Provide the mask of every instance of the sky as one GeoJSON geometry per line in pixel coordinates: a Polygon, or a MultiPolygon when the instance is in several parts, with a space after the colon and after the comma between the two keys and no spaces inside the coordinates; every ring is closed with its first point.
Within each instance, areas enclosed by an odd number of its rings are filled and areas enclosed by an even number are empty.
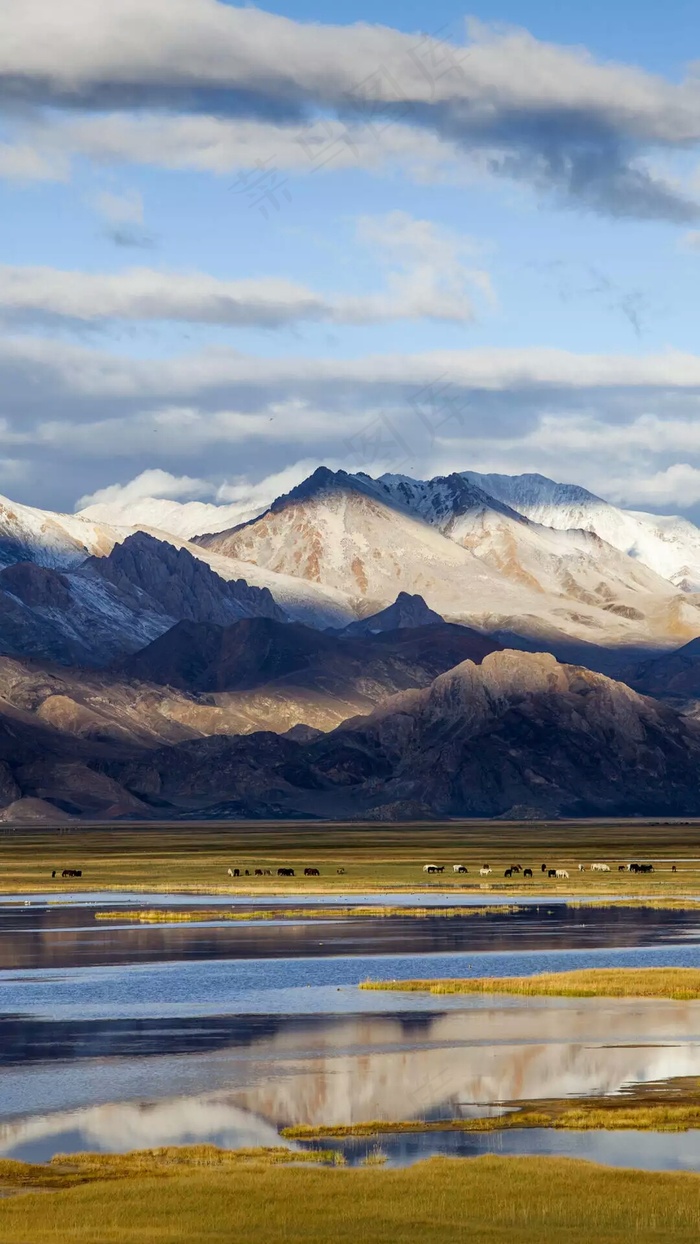
{"type": "Polygon", "coordinates": [[[201,0],[0,0],[0,492],[18,502],[67,511],[104,499],[124,502],[144,495],[253,504],[285,491],[321,463],[351,471],[399,472],[423,478],[456,470],[539,472],[633,508],[700,517],[700,346],[696,305],[700,264],[700,39],[696,3],[503,1],[465,10],[445,1],[282,3],[266,8],[201,0]]]}

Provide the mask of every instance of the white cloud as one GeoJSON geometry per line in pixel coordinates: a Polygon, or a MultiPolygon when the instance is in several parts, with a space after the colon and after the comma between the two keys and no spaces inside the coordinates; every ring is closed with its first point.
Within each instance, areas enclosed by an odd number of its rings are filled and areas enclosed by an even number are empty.
{"type": "Polygon", "coordinates": [[[177,477],[159,468],[150,468],[142,472],[133,479],[125,484],[116,483],[97,490],[80,498],[76,508],[84,508],[90,505],[101,504],[125,505],[147,498],[154,498],[178,500],[189,500],[212,495],[214,488],[206,481],[185,476],[177,477]]]}
{"type": "MultiPolygon", "coordinates": [[[[648,160],[659,148],[680,149],[700,143],[700,82],[694,74],[677,84],[634,67],[597,61],[584,50],[544,43],[522,31],[471,24],[464,44],[360,22],[346,27],[299,22],[250,7],[237,7],[212,0],[75,0],[69,7],[50,0],[0,0],[0,85],[33,106],[96,113],[117,107],[137,118],[144,108],[167,108],[199,123],[208,109],[286,128],[289,139],[313,112],[322,114],[321,123],[362,124],[372,114],[375,137],[390,121],[404,117],[415,131],[436,135],[464,152],[479,153],[494,174],[514,178],[602,213],[691,222],[698,217],[698,205],[680,188],[659,175],[648,160]]],[[[149,162],[181,164],[180,145],[189,146],[186,133],[169,129],[170,142],[153,146],[151,128],[149,162]]],[[[103,118],[92,116],[93,135],[72,124],[73,143],[104,145],[103,118]]],[[[133,146],[139,130],[131,126],[127,141],[133,146]]],[[[116,140],[124,159],[125,129],[116,140]]],[[[248,166],[263,158],[256,147],[248,166]]],[[[198,158],[207,158],[200,138],[198,158]]],[[[221,165],[221,150],[212,157],[221,165]]]]}
{"type": "Polygon", "coordinates": [[[70,176],[70,153],[54,147],[44,151],[37,143],[29,141],[9,142],[0,142],[0,177],[11,181],[24,182],[47,181],[67,181],[70,176]]]}
{"type": "Polygon", "coordinates": [[[368,356],[359,358],[259,357],[228,349],[206,350],[175,358],[133,358],[53,340],[20,337],[0,339],[0,385],[5,421],[0,423],[0,452],[24,458],[27,472],[20,500],[64,509],[78,495],[113,486],[115,474],[153,495],[153,477],[140,478],[158,462],[164,490],[186,475],[184,487],[221,488],[218,501],[251,506],[247,481],[287,472],[290,463],[313,462],[376,474],[388,469],[422,476],[462,469],[511,472],[537,471],[643,507],[656,495],[660,506],[674,508],[692,496],[693,480],[670,468],[700,469],[700,357],[670,352],[657,355],[580,355],[556,350],[472,350],[368,356]]]}
{"type": "Polygon", "coordinates": [[[109,223],[114,225],[125,224],[133,224],[142,225],[144,221],[144,209],[142,195],[137,191],[132,189],[119,193],[105,191],[99,192],[93,199],[93,205],[100,215],[109,223]]]}
{"type": "Polygon", "coordinates": [[[649,476],[611,479],[607,486],[610,499],[624,505],[682,508],[687,509],[700,503],[700,469],[687,463],[676,463],[649,476]]]}
{"type": "MultiPolygon", "coordinates": [[[[472,290],[493,301],[489,273],[464,262],[466,256],[473,257],[474,243],[427,221],[418,221],[401,211],[379,218],[362,218],[359,227],[360,241],[373,246],[386,273],[386,291],[359,296],[323,295],[283,279],[265,277],[245,280],[225,280],[203,273],[178,273],[146,268],[130,268],[117,273],[90,273],[43,267],[0,266],[0,317],[23,320],[53,318],[84,322],[118,319],[133,320],[171,320],[235,326],[280,327],[306,321],[340,324],[364,324],[392,320],[431,318],[466,322],[473,318],[472,290]]],[[[138,222],[142,213],[140,198],[101,195],[100,206],[114,223],[138,222]]]]}

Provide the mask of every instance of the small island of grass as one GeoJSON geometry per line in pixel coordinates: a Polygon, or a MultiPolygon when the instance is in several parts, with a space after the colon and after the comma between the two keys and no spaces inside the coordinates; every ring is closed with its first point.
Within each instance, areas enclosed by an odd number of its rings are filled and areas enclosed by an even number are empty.
{"type": "Polygon", "coordinates": [[[375,905],[338,906],[331,907],[311,906],[303,908],[225,909],[214,907],[199,909],[132,909],[95,912],[95,920],[103,921],[134,922],[152,924],[195,923],[219,921],[305,920],[320,921],[363,918],[404,917],[411,918],[461,918],[510,914],[522,910],[517,905],[430,907],[375,905]]]}
{"type": "Polygon", "coordinates": [[[359,988],[370,990],[391,990],[445,994],[502,994],[534,996],[585,997],[623,997],[654,998],[686,1001],[700,999],[700,968],[609,968],[605,969],[585,969],[566,972],[553,972],[524,977],[497,977],[431,980],[381,981],[364,981],[359,988]]]}

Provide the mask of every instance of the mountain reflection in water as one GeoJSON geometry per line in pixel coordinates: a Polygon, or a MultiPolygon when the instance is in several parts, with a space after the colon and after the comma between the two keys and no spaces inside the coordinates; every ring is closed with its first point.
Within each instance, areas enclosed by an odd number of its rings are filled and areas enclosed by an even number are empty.
{"type": "Polygon", "coordinates": [[[274,1026],[253,1025],[247,1037],[241,1026],[234,1042],[211,1053],[104,1059],[87,1058],[4,1068],[0,1154],[39,1160],[57,1152],[82,1149],[124,1150],[155,1145],[208,1141],[230,1147],[277,1143],[278,1128],[299,1123],[326,1124],[417,1118],[470,1117],[488,1112],[496,1102],[618,1093],[625,1086],[700,1074],[700,1004],[629,1000],[526,999],[515,1005],[494,1005],[445,1013],[404,1016],[392,1015],[277,1017],[274,1026]]]}

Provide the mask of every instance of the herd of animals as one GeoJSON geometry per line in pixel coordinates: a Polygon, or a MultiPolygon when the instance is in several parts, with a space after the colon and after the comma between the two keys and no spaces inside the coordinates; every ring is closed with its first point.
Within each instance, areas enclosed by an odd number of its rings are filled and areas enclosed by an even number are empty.
{"type": "MultiPolygon", "coordinates": [[[[652,864],[629,863],[618,865],[618,871],[625,871],[637,873],[649,873],[654,871],[652,864]]],[[[544,862],[541,866],[541,873],[546,874],[548,878],[563,879],[569,879],[570,873],[564,868],[549,868],[544,862]]],[[[521,873],[524,878],[533,877],[533,870],[527,867],[523,868],[519,865],[512,865],[505,869],[503,874],[506,879],[521,873]]],[[[424,873],[433,874],[443,873],[446,865],[426,864],[423,868],[424,873]]],[[[590,867],[591,872],[611,872],[610,866],[605,863],[593,863],[590,867]]],[[[488,863],[479,868],[479,874],[483,877],[491,875],[494,871],[488,863]]],[[[453,873],[464,874],[468,873],[468,868],[461,864],[453,864],[453,873]]],[[[585,865],[579,863],[577,871],[582,872],[586,871],[585,865]]],[[[676,866],[672,865],[672,872],[676,872],[676,866]]]]}
{"type": "MultiPolygon", "coordinates": [[[[618,865],[618,872],[626,871],[636,873],[649,873],[654,871],[652,863],[629,863],[618,865]]],[[[523,868],[519,865],[512,865],[504,870],[504,877],[509,878],[522,872],[523,878],[533,878],[533,871],[530,867],[523,868]]],[[[555,879],[569,879],[570,873],[564,868],[553,869],[542,863],[541,873],[555,879]]],[[[65,868],[60,873],[55,868],[52,872],[52,879],[59,875],[63,878],[78,878],[82,876],[82,870],[65,868]]],[[[250,869],[230,868],[226,871],[231,878],[250,877],[250,869]]],[[[422,872],[429,874],[440,874],[445,872],[445,865],[425,864],[422,872]]],[[[277,877],[295,877],[295,869],[288,867],[279,867],[276,871],[277,877]]],[[[611,872],[610,866],[605,863],[594,863],[589,867],[592,872],[611,872]]],[[[317,877],[321,875],[317,867],[305,867],[302,874],[306,877],[317,877]]],[[[255,867],[253,871],[253,876],[272,876],[272,869],[255,867]]],[[[493,869],[486,863],[478,870],[481,877],[492,875],[493,869]]],[[[462,864],[453,864],[453,872],[457,874],[468,874],[468,868],[462,864]]],[[[341,867],[336,869],[336,875],[345,875],[345,869],[341,867]]],[[[578,872],[585,872],[585,865],[578,864],[578,872]]],[[[676,872],[676,865],[673,865],[671,871],[676,872]]]]}

